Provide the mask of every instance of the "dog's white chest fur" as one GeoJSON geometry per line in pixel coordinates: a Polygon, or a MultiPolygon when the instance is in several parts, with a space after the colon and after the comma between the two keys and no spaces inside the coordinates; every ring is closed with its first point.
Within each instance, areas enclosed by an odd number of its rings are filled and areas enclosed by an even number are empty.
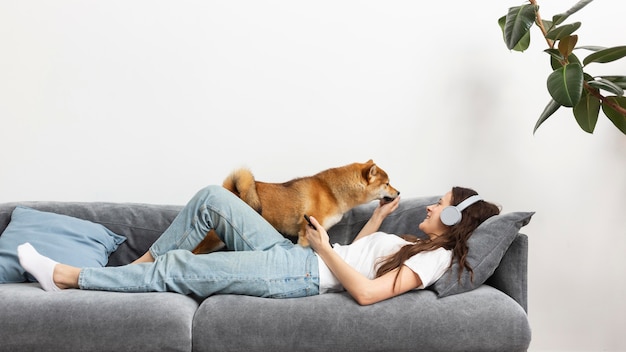
{"type": "Polygon", "coordinates": [[[343,215],[344,214],[339,214],[326,218],[324,221],[322,225],[325,228],[323,229],[328,229],[337,223],[342,219],[343,215]]]}

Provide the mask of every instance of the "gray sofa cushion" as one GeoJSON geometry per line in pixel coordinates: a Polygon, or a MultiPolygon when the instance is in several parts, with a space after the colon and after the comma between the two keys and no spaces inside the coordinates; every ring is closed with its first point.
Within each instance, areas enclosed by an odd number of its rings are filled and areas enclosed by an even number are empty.
{"type": "Polygon", "coordinates": [[[489,286],[483,286],[465,294],[438,298],[433,291],[425,290],[411,292],[370,306],[360,306],[345,293],[332,293],[304,298],[279,300],[229,295],[211,296],[203,302],[194,318],[193,346],[195,351],[321,351],[474,351],[524,351],[528,346],[531,334],[525,311],[508,296],[500,291],[489,286]]]}
{"type": "Polygon", "coordinates": [[[22,202],[20,203],[4,203],[0,209],[0,231],[4,230],[9,223],[13,209],[17,205],[27,206],[35,209],[67,215],[101,224],[117,234],[128,238],[109,258],[108,266],[117,266],[130,263],[147,251],[149,247],[169,225],[182,208],[182,206],[123,203],[83,202],[22,202]]]}
{"type": "MultiPolygon", "coordinates": [[[[427,236],[417,227],[426,216],[426,206],[436,203],[440,196],[433,196],[431,197],[418,197],[406,199],[402,199],[397,209],[386,218],[381,225],[380,231],[393,234],[401,235],[408,234],[424,238],[427,236]]],[[[341,221],[331,228],[328,232],[332,243],[336,243],[345,244],[350,243],[369,219],[373,211],[377,206],[379,202],[372,202],[367,204],[355,207],[344,215],[341,221]]]]}
{"type": "Polygon", "coordinates": [[[441,297],[470,291],[483,284],[494,272],[511,244],[519,233],[520,228],[528,224],[534,212],[514,212],[506,214],[502,214],[489,218],[476,229],[468,241],[469,250],[467,257],[468,264],[472,267],[474,274],[473,281],[468,270],[463,270],[460,280],[458,274],[458,262],[454,262],[451,268],[436,282],[430,287],[441,297]]]}
{"type": "Polygon", "coordinates": [[[199,304],[188,296],[172,293],[125,293],[71,290],[59,292],[45,292],[35,283],[22,283],[18,284],[2,284],[0,291],[0,350],[16,352],[23,351],[157,351],[191,351],[192,320],[199,304]]]}
{"type": "Polygon", "coordinates": [[[116,234],[100,224],[65,215],[41,211],[26,207],[20,206],[15,208],[11,215],[11,221],[0,237],[0,283],[12,283],[28,281],[37,281],[29,274],[25,273],[17,257],[17,247],[21,244],[28,242],[40,253],[56,261],[79,267],[92,267],[105,266],[108,262],[109,255],[127,238],[116,234]]]}

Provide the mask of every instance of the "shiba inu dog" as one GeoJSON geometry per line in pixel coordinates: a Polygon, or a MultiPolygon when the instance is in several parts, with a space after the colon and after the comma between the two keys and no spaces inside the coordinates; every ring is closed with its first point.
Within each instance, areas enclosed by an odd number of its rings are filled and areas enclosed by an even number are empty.
{"type": "MultiPolygon", "coordinates": [[[[282,234],[288,236],[298,237],[298,244],[308,246],[305,234],[307,223],[303,215],[314,216],[324,228],[328,229],[340,221],[344,213],[356,206],[375,200],[385,199],[389,201],[395,198],[401,193],[390,185],[388,174],[370,159],[366,163],[354,163],[339,167],[328,169],[311,176],[296,178],[283,183],[269,183],[257,181],[249,169],[239,169],[234,171],[223,181],[223,186],[243,200],[260,214],[282,234]]],[[[210,252],[219,248],[222,241],[210,230],[204,240],[192,251],[197,254],[210,252]]]]}

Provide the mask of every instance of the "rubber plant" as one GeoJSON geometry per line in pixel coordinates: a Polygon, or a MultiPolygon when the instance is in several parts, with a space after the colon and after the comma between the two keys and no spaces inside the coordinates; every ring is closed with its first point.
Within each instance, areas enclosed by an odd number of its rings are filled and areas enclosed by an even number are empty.
{"type": "Polygon", "coordinates": [[[593,46],[576,46],[579,37],[574,33],[581,27],[581,22],[564,23],[570,16],[589,4],[593,0],[582,0],[565,12],[553,16],[551,21],[542,19],[539,10],[539,6],[536,0],[530,0],[520,6],[511,7],[506,15],[499,18],[498,22],[502,30],[504,41],[508,49],[521,52],[525,51],[530,46],[530,32],[534,25],[539,28],[548,46],[545,51],[549,56],[552,72],[547,79],[547,89],[551,98],[535,125],[533,133],[551,116],[561,107],[571,108],[576,121],[583,131],[593,133],[601,110],[622,133],[626,135],[626,98],[623,93],[626,88],[626,75],[608,75],[592,76],[587,70],[597,64],[604,64],[624,58],[626,54],[626,46],[609,47],[593,46]],[[581,61],[574,52],[590,53],[581,61]]]}

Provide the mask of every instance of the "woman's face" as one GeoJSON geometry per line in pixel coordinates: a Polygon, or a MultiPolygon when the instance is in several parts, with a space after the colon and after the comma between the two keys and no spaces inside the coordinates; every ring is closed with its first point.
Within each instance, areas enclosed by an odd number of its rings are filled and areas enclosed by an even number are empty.
{"type": "Polygon", "coordinates": [[[443,209],[447,206],[451,205],[451,199],[452,195],[451,191],[449,191],[435,204],[427,206],[427,215],[425,219],[419,224],[419,229],[428,235],[431,239],[438,236],[442,235],[448,228],[448,226],[444,225],[440,219],[440,214],[443,209]]]}

